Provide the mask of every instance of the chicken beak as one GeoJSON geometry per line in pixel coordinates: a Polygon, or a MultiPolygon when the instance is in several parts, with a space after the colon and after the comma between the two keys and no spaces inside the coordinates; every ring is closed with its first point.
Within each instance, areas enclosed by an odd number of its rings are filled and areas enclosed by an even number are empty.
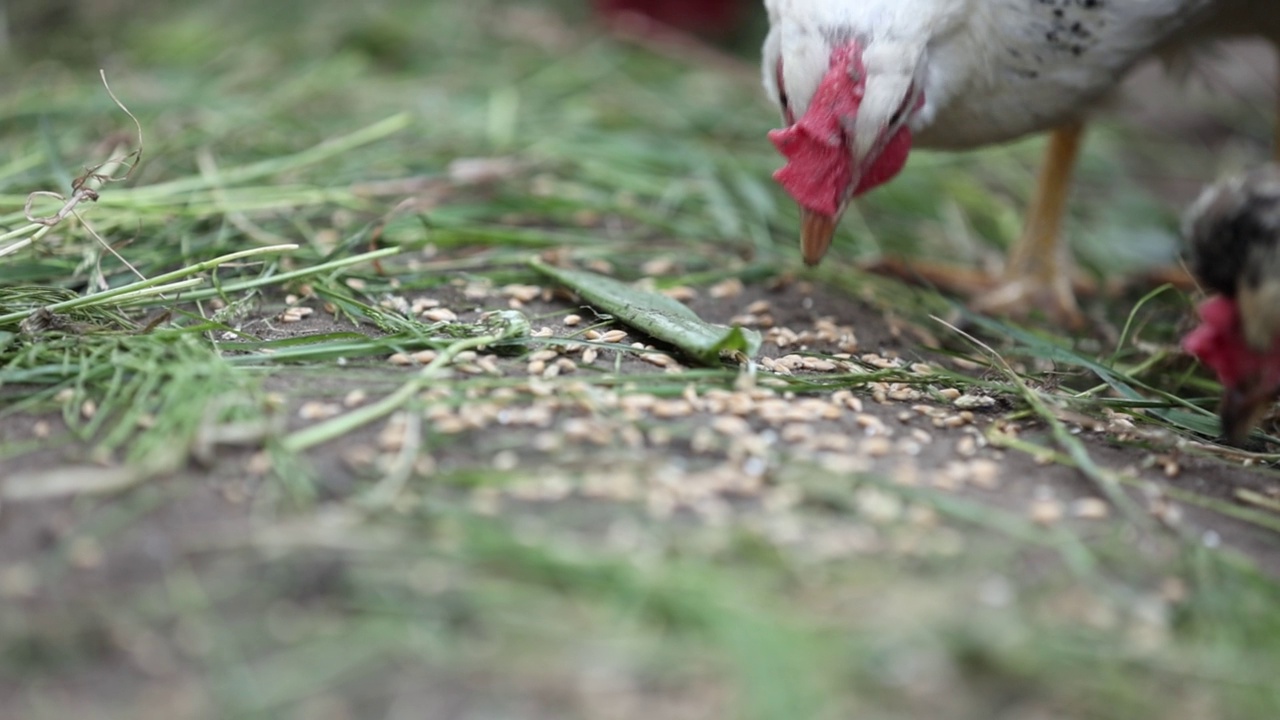
{"type": "Polygon", "coordinates": [[[1252,383],[1244,383],[1239,386],[1225,389],[1219,411],[1223,438],[1228,444],[1238,447],[1244,446],[1252,430],[1258,423],[1269,406],[1274,394],[1252,383]]]}
{"type": "Polygon", "coordinates": [[[834,234],[840,218],[840,214],[828,215],[816,212],[802,207],[800,211],[801,217],[800,239],[802,256],[806,265],[813,266],[819,264],[831,245],[834,234]]]}

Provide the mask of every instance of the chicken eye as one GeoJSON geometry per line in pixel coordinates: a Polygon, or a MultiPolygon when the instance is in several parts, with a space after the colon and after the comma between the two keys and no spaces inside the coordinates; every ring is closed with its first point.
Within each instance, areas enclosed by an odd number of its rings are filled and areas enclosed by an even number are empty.
{"type": "Polygon", "coordinates": [[[904,120],[907,114],[907,107],[904,103],[891,117],[889,123],[890,127],[899,127],[904,120]]]}
{"type": "Polygon", "coordinates": [[[775,66],[775,75],[779,101],[784,117],[785,122],[789,125],[793,125],[795,122],[793,113],[790,107],[789,100],[785,87],[781,60],[779,60],[775,66]]]}

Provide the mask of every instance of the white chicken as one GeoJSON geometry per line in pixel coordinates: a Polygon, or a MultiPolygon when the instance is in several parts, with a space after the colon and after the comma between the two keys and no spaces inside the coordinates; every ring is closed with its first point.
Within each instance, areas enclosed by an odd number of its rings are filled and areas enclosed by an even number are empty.
{"type": "Polygon", "coordinates": [[[912,146],[955,150],[1008,141],[1039,131],[1052,132],[1022,236],[1011,252],[1001,286],[978,301],[985,310],[1011,310],[1037,304],[1063,320],[1080,321],[1058,236],[1073,168],[1088,113],[1140,61],[1154,55],[1172,56],[1204,42],[1229,36],[1260,35],[1280,42],[1280,6],[1273,0],[766,0],[771,28],[763,47],[763,77],[768,94],[778,102],[787,126],[769,135],[788,162],[774,176],[802,207],[801,245],[806,262],[819,262],[849,201],[898,174],[912,146]]]}

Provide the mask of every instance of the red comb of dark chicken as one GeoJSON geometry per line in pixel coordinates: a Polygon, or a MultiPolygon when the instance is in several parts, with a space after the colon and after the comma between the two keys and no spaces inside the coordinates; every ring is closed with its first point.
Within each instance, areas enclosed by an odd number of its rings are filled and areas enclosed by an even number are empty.
{"type": "Polygon", "coordinates": [[[1193,273],[1213,295],[1199,307],[1200,323],[1183,341],[1184,349],[1216,372],[1225,390],[1220,411],[1225,440],[1240,445],[1280,389],[1280,166],[1268,165],[1209,187],[1188,211],[1184,227],[1193,273]]]}
{"type": "Polygon", "coordinates": [[[629,14],[646,18],[670,28],[707,35],[725,35],[738,25],[742,17],[744,6],[743,0],[595,0],[595,10],[607,19],[616,19],[629,14]]]}

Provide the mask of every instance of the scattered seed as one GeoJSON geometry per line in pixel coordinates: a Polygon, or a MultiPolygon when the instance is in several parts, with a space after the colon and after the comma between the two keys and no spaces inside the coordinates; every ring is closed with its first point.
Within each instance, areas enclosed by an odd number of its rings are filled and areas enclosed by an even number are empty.
{"type": "Polygon", "coordinates": [[[722,299],[739,296],[744,290],[744,286],[740,278],[729,278],[714,285],[709,288],[708,293],[711,297],[718,299],[722,299]]]}
{"type": "Polygon", "coordinates": [[[860,414],[855,417],[855,422],[859,427],[863,428],[866,435],[883,435],[888,434],[888,429],[883,422],[878,417],[867,414],[860,414]]]}
{"type": "Polygon", "coordinates": [[[504,286],[500,289],[500,293],[504,296],[517,300],[523,303],[531,302],[539,297],[543,291],[542,287],[534,285],[511,284],[504,286]]]}
{"type": "Polygon", "coordinates": [[[849,390],[840,390],[832,395],[832,401],[845,407],[855,412],[863,412],[863,405],[861,399],[856,396],[849,390]]]}
{"type": "Polygon", "coordinates": [[[811,440],[815,433],[812,425],[807,423],[791,423],[784,426],[778,436],[785,442],[789,444],[796,445],[804,444],[811,440]]]}
{"type": "Polygon", "coordinates": [[[674,286],[659,291],[664,295],[680,302],[687,302],[695,299],[699,296],[697,290],[691,287],[685,286],[674,286]]]}
{"type": "Polygon", "coordinates": [[[307,307],[290,307],[283,311],[278,317],[281,322],[286,323],[294,323],[299,322],[306,317],[314,313],[314,309],[307,307]]]}
{"type": "Polygon", "coordinates": [[[760,365],[767,370],[776,374],[792,376],[791,370],[772,358],[763,355],[760,359],[760,365]]]}
{"type": "Polygon", "coordinates": [[[476,359],[476,366],[486,374],[497,376],[501,376],[503,373],[497,362],[497,358],[492,355],[483,355],[476,359]]]}
{"type": "Polygon", "coordinates": [[[1085,519],[1104,519],[1109,516],[1110,510],[1109,504],[1100,498],[1093,497],[1079,498],[1071,503],[1071,514],[1075,517],[1085,519]]]}
{"type": "Polygon", "coordinates": [[[627,332],[620,329],[613,329],[598,335],[598,341],[605,343],[612,343],[616,344],[621,343],[627,338],[627,332]]]}
{"type": "Polygon", "coordinates": [[[920,483],[918,466],[913,462],[904,460],[896,464],[893,469],[890,476],[893,483],[897,485],[912,487],[918,486],[920,483]]]}
{"type": "Polygon", "coordinates": [[[989,459],[982,458],[973,460],[969,464],[969,480],[973,484],[984,489],[996,489],[1000,486],[999,464],[989,459]]]}
{"type": "Polygon", "coordinates": [[[574,327],[582,323],[582,316],[575,314],[571,314],[563,317],[563,324],[568,327],[574,327]]]}
{"type": "Polygon", "coordinates": [[[682,399],[658,399],[653,405],[650,411],[655,417],[662,418],[669,418],[686,417],[693,414],[693,408],[688,402],[682,399]]]}
{"type": "Polygon", "coordinates": [[[614,271],[614,266],[609,262],[601,258],[594,258],[584,263],[587,268],[595,272],[606,275],[612,275],[614,271]]]}
{"type": "Polygon", "coordinates": [[[674,360],[668,355],[657,353],[643,353],[639,356],[641,360],[656,366],[666,368],[674,364],[674,360]]]}
{"type": "Polygon", "coordinates": [[[961,391],[956,388],[944,388],[938,392],[940,396],[949,401],[954,401],[962,395],[961,391]]]}
{"type": "Polygon", "coordinates": [[[872,487],[864,487],[856,492],[854,497],[859,513],[874,522],[883,524],[900,520],[904,508],[901,499],[897,496],[872,487]]]}
{"type": "Polygon", "coordinates": [[[433,322],[456,322],[458,318],[457,314],[453,311],[447,308],[440,307],[426,310],[422,313],[422,317],[427,320],[433,322]]]}
{"type": "Polygon", "coordinates": [[[879,369],[897,369],[902,367],[901,361],[895,358],[886,358],[874,353],[868,353],[862,355],[859,359],[864,363],[879,369]]]}
{"type": "Polygon", "coordinates": [[[307,420],[317,420],[329,418],[338,415],[341,411],[341,407],[336,404],[317,401],[307,401],[301,405],[298,412],[298,416],[302,419],[307,420]]]}
{"type": "Polygon", "coordinates": [[[81,416],[86,419],[92,419],[96,414],[97,410],[97,406],[95,401],[91,399],[86,399],[82,404],[80,410],[81,416]]]}
{"type": "Polygon", "coordinates": [[[831,372],[837,370],[837,365],[832,361],[811,356],[802,358],[800,364],[804,369],[819,372],[831,372]]]}
{"type": "Polygon", "coordinates": [[[887,438],[882,436],[874,436],[864,440],[861,446],[863,452],[870,457],[883,457],[888,455],[892,452],[893,448],[892,442],[887,438]]]}
{"type": "Polygon", "coordinates": [[[650,276],[658,276],[672,274],[676,269],[676,263],[671,259],[667,257],[658,257],[644,262],[641,266],[641,272],[650,276]]]}
{"type": "Polygon", "coordinates": [[[40,420],[33,424],[32,430],[33,436],[38,439],[45,439],[49,437],[51,433],[51,426],[49,422],[44,420],[40,420]]]}
{"type": "Polygon", "coordinates": [[[955,461],[949,461],[932,475],[931,482],[933,487],[950,492],[955,492],[963,488],[970,476],[969,468],[963,463],[955,461]]]}
{"type": "Polygon", "coordinates": [[[503,472],[509,472],[515,470],[519,464],[519,457],[516,452],[509,450],[503,450],[494,454],[491,462],[494,469],[503,472]]]}
{"type": "Polygon", "coordinates": [[[384,451],[393,452],[401,450],[405,446],[408,423],[407,419],[403,413],[396,413],[390,417],[379,434],[377,442],[378,448],[384,451]]]}
{"type": "Polygon", "coordinates": [[[694,429],[690,437],[690,450],[696,454],[707,454],[712,452],[719,447],[720,442],[711,429],[704,426],[701,426],[694,429]]]}
{"type": "Polygon", "coordinates": [[[266,452],[256,452],[250,458],[246,466],[246,473],[252,477],[260,477],[264,476],[270,471],[273,466],[271,455],[266,452]]]}
{"type": "Polygon", "coordinates": [[[367,392],[362,389],[356,389],[347,393],[343,400],[344,407],[351,408],[361,405],[367,400],[367,392]]]}
{"type": "Polygon", "coordinates": [[[665,426],[656,426],[649,429],[646,434],[648,442],[652,447],[666,447],[672,442],[672,433],[671,429],[665,426]]]}
{"type": "Polygon", "coordinates": [[[1064,512],[1062,503],[1053,499],[1042,498],[1033,501],[1029,509],[1029,516],[1032,521],[1045,526],[1056,524],[1062,519],[1064,512]]]}

